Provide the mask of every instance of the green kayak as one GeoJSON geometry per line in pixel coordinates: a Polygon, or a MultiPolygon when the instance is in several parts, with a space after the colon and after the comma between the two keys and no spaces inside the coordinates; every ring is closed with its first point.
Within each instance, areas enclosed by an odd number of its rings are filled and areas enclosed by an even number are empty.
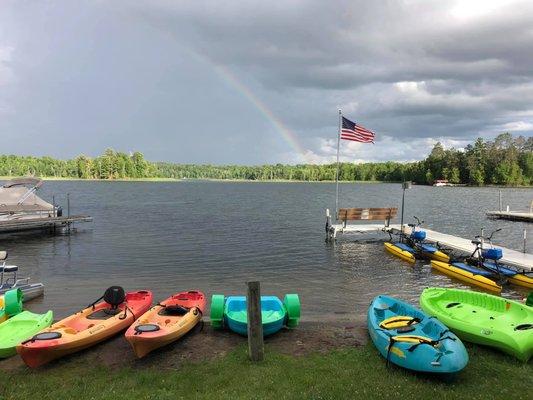
{"type": "Polygon", "coordinates": [[[457,289],[435,288],[426,288],[420,296],[420,307],[428,314],[436,317],[458,336],[463,340],[483,345],[495,347],[523,361],[527,362],[533,354],[533,309],[519,302],[483,293],[457,289]]]}
{"type": "Polygon", "coordinates": [[[53,312],[49,311],[44,314],[37,314],[27,311],[22,311],[22,312],[10,318],[6,321],[0,324],[0,358],[6,358],[16,354],[16,346],[22,342],[31,338],[43,329],[50,326],[53,321],[53,312]]]}

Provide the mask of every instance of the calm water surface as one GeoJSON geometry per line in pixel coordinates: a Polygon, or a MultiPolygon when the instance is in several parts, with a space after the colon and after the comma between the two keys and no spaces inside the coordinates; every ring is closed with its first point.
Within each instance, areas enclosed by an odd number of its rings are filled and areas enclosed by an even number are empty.
{"type": "MultiPolygon", "coordinates": [[[[174,183],[130,182],[69,182],[46,182],[39,195],[50,201],[52,196],[66,208],[65,193],[71,193],[72,212],[94,216],[94,223],[80,224],[76,233],[69,236],[10,235],[0,238],[0,249],[8,249],[11,263],[20,266],[22,273],[46,284],[45,296],[28,304],[28,308],[35,311],[54,309],[57,318],[67,315],[99,297],[107,286],[122,285],[126,290],[152,289],[156,299],[162,299],[177,291],[198,288],[206,293],[245,294],[247,280],[261,280],[263,293],[282,296],[290,291],[300,293],[304,319],[333,318],[350,318],[364,313],[371,299],[378,294],[387,293],[416,303],[423,288],[433,285],[467,287],[433,271],[421,262],[412,266],[386,253],[383,248],[384,235],[341,238],[335,246],[325,242],[325,208],[334,209],[334,184],[185,182],[174,183]]],[[[406,218],[416,215],[425,220],[428,228],[465,237],[474,237],[483,226],[487,231],[502,227],[495,242],[522,251],[522,230],[529,228],[528,252],[533,252],[533,229],[525,223],[486,220],[484,212],[498,207],[498,188],[439,188],[416,186],[406,192],[406,218]]],[[[341,207],[388,207],[401,205],[401,184],[341,184],[341,207]]],[[[503,189],[503,201],[513,209],[525,209],[533,199],[533,189],[503,189]]],[[[504,289],[504,296],[519,298],[527,292],[511,286],[504,289]]]]}

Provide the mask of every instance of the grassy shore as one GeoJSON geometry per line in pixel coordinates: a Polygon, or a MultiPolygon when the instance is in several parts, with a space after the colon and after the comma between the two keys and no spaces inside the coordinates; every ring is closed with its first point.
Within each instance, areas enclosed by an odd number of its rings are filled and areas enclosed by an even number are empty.
{"type": "Polygon", "coordinates": [[[514,399],[529,398],[533,384],[533,369],[530,364],[523,364],[505,355],[475,346],[469,346],[470,362],[466,369],[451,381],[436,377],[412,373],[393,366],[387,368],[384,360],[370,343],[365,346],[337,350],[324,354],[313,354],[305,356],[289,356],[267,350],[265,362],[255,364],[248,361],[245,346],[241,346],[223,357],[198,363],[184,362],[180,368],[172,370],[159,370],[153,367],[147,368],[140,359],[135,367],[111,368],[84,362],[83,357],[73,357],[37,370],[30,370],[24,367],[3,371],[0,392],[1,399],[154,399],[173,399],[190,398],[213,399],[263,398],[274,399],[309,399],[384,398],[425,399],[434,398],[483,399],[497,398],[514,399]]]}

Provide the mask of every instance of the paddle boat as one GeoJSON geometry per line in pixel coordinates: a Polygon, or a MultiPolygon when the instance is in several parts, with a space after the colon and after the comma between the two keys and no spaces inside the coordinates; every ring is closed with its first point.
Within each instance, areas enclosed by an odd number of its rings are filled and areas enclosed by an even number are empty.
{"type": "Polygon", "coordinates": [[[189,291],[176,294],[159,303],[138,318],[128,329],[125,334],[125,338],[131,345],[137,357],[142,358],[154,349],[167,345],[177,340],[191,330],[201,321],[206,305],[206,300],[204,294],[198,291],[189,291]]]}
{"type": "Polygon", "coordinates": [[[17,278],[18,266],[12,265],[6,265],[6,262],[8,254],[6,251],[0,251],[0,295],[2,295],[9,290],[14,289],[20,289],[24,295],[23,300],[24,302],[29,301],[44,294],[44,285],[41,283],[29,283],[30,278],[17,278]],[[11,274],[13,275],[5,279],[5,274],[11,274]]]}
{"type": "Polygon", "coordinates": [[[468,354],[461,340],[441,322],[409,304],[389,296],[381,295],[374,298],[369,307],[367,317],[368,330],[372,341],[380,353],[387,361],[399,366],[413,371],[440,374],[453,374],[462,370],[468,364],[468,354]]]}
{"type": "Polygon", "coordinates": [[[533,309],[519,302],[484,293],[456,289],[438,288],[426,288],[420,296],[420,305],[426,313],[437,318],[445,324],[463,340],[497,348],[523,361],[527,362],[533,354],[533,309]]]}
{"type": "Polygon", "coordinates": [[[416,224],[411,223],[407,225],[411,228],[411,232],[408,238],[408,242],[413,249],[423,258],[427,259],[440,261],[445,262],[449,262],[450,258],[447,254],[443,252],[437,247],[432,245],[425,242],[426,236],[426,232],[418,228],[425,222],[420,220],[417,216],[414,216],[417,222],[416,224]]]}
{"type": "MultiPolygon", "coordinates": [[[[300,317],[300,302],[297,294],[287,294],[284,298],[283,302],[276,296],[261,296],[261,313],[263,329],[263,335],[268,336],[277,332],[285,326],[288,328],[294,328],[298,325],[300,317]]],[[[211,311],[210,315],[211,323],[214,329],[221,329],[225,327],[243,336],[247,336],[248,332],[247,315],[247,300],[245,296],[227,296],[214,294],[211,300],[211,311]]]]}
{"type": "Polygon", "coordinates": [[[499,260],[503,258],[503,250],[500,248],[494,247],[492,243],[492,236],[501,230],[501,228],[492,232],[487,238],[482,235],[476,236],[472,242],[476,247],[472,254],[467,258],[467,262],[479,268],[481,268],[489,272],[492,276],[501,281],[510,283],[528,288],[533,290],[533,278],[532,278],[509,267],[500,263],[499,260]],[[488,244],[488,248],[484,247],[487,242],[488,244]]]}
{"type": "Polygon", "coordinates": [[[35,368],[66,355],[74,353],[90,347],[111,337],[126,329],[135,321],[136,315],[143,315],[152,305],[152,292],[144,290],[125,293],[123,288],[118,286],[112,286],[105,291],[104,295],[82,310],[50,326],[16,347],[17,352],[29,367],[35,368]]]}

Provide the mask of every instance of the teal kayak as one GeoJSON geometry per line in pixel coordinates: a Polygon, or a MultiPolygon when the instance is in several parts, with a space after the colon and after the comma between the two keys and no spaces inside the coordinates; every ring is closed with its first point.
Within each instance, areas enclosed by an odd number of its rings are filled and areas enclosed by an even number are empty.
{"type": "Polygon", "coordinates": [[[10,318],[6,321],[0,324],[0,358],[6,358],[16,354],[16,346],[32,337],[43,329],[49,327],[53,321],[53,312],[49,311],[44,314],[37,314],[27,311],[22,311],[22,312],[10,318]]]}
{"type": "Polygon", "coordinates": [[[389,362],[413,371],[441,374],[452,374],[461,370],[467,365],[469,358],[466,350],[460,339],[438,320],[428,315],[407,303],[388,296],[381,295],[376,297],[372,302],[368,310],[367,321],[369,334],[374,344],[383,357],[389,362]]]}

